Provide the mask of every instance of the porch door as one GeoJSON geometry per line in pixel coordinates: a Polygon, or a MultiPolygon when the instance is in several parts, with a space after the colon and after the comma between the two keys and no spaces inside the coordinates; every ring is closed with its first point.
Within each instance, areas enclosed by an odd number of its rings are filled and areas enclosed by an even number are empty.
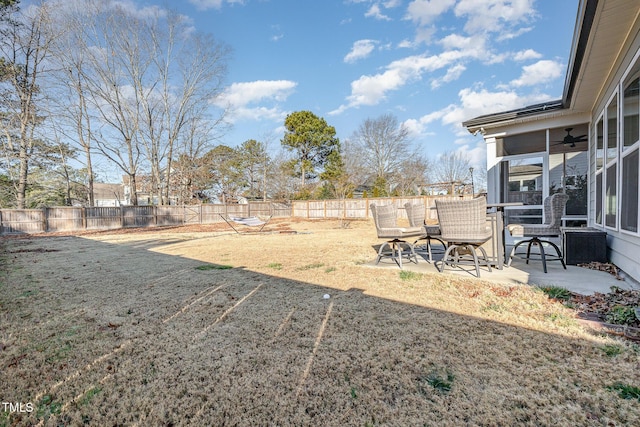
{"type": "Polygon", "coordinates": [[[505,202],[512,202],[523,203],[522,207],[505,209],[505,224],[520,223],[524,224],[541,223],[542,219],[542,204],[543,198],[546,194],[545,187],[545,163],[546,157],[543,153],[534,155],[516,156],[505,159],[501,162],[501,190],[500,201],[505,202]]]}
{"type": "Polygon", "coordinates": [[[577,131],[585,133],[575,133],[575,137],[583,135],[584,137],[569,144],[563,143],[550,143],[549,152],[549,195],[557,193],[566,193],[569,197],[565,211],[565,224],[569,226],[576,226],[585,225],[587,221],[588,177],[589,158],[588,151],[588,138],[586,137],[587,129],[583,128],[577,131]]]}

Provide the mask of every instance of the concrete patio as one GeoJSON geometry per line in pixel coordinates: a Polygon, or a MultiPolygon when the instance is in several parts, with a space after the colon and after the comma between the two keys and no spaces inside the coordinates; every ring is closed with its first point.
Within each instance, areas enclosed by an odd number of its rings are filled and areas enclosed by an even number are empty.
{"type": "MultiPolygon", "coordinates": [[[[528,264],[522,259],[514,258],[510,268],[505,265],[503,269],[492,268],[490,273],[486,267],[480,267],[480,280],[514,284],[527,284],[535,286],[556,286],[565,288],[573,292],[584,295],[591,295],[595,293],[608,293],[613,285],[622,289],[633,290],[640,290],[640,285],[631,278],[626,277],[622,271],[623,280],[619,280],[613,275],[606,272],[573,265],[567,265],[567,270],[563,269],[560,262],[547,262],[548,273],[544,274],[541,261],[532,261],[528,264]]],[[[403,270],[421,273],[430,272],[434,273],[438,272],[433,262],[428,262],[425,254],[418,250],[418,263],[403,261],[403,270]]],[[[476,279],[474,266],[465,266],[464,269],[447,266],[442,274],[452,274],[468,278],[476,279]]],[[[368,265],[378,268],[400,269],[395,261],[389,258],[382,258],[377,265],[374,258],[368,265]]],[[[441,255],[433,254],[434,261],[441,259],[441,255]]],[[[507,254],[512,247],[507,246],[507,254]]]]}

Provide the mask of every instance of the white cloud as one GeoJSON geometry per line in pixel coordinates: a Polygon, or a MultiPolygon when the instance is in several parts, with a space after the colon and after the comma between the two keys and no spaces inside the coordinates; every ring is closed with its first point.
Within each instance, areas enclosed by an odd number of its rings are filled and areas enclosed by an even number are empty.
{"type": "Polygon", "coordinates": [[[272,24],[271,29],[274,33],[270,38],[271,41],[276,42],[283,38],[284,36],[279,25],[273,25],[272,24]]]}
{"type": "Polygon", "coordinates": [[[136,4],[130,0],[123,0],[121,1],[115,1],[111,3],[111,7],[117,7],[124,11],[128,14],[135,17],[143,19],[157,17],[155,16],[163,17],[167,15],[167,11],[158,6],[148,6],[140,7],[136,4]]]}
{"type": "Polygon", "coordinates": [[[435,89],[441,86],[445,83],[448,83],[457,80],[462,74],[466,70],[465,66],[461,64],[457,64],[449,68],[446,73],[443,77],[432,80],[431,85],[432,89],[435,89]]]}
{"type": "Polygon", "coordinates": [[[515,53],[513,57],[515,61],[523,61],[533,59],[538,59],[542,57],[542,54],[539,53],[532,49],[527,49],[515,53]]]}
{"type": "Polygon", "coordinates": [[[485,89],[477,90],[470,88],[466,88],[459,91],[460,104],[453,107],[447,107],[447,111],[442,118],[442,123],[446,125],[453,125],[460,127],[461,123],[472,118],[482,115],[506,111],[549,100],[550,96],[546,94],[537,93],[526,96],[521,96],[513,90],[503,90],[492,92],[485,89]]]}
{"type": "Polygon", "coordinates": [[[446,51],[459,50],[466,52],[469,56],[481,58],[486,56],[485,52],[487,51],[486,42],[486,37],[479,35],[471,37],[467,37],[456,34],[450,34],[439,41],[439,45],[440,43],[446,51]]]}
{"type": "Polygon", "coordinates": [[[563,75],[564,69],[563,65],[557,61],[549,60],[540,60],[534,64],[522,67],[523,71],[519,78],[511,81],[510,85],[514,87],[532,86],[549,82],[563,75]]]}
{"type": "Polygon", "coordinates": [[[455,0],[413,0],[407,8],[407,18],[417,23],[421,26],[431,25],[440,15],[446,12],[455,5],[455,0]]]}
{"type": "Polygon", "coordinates": [[[293,91],[297,85],[295,82],[286,80],[276,80],[272,81],[262,80],[257,81],[234,83],[224,92],[222,96],[215,100],[215,104],[221,107],[230,109],[231,119],[233,121],[240,119],[250,119],[254,120],[271,119],[278,120],[286,115],[278,106],[268,107],[261,105],[255,107],[250,105],[261,103],[275,103],[284,102],[293,91]]]}
{"type": "Polygon", "coordinates": [[[382,13],[379,5],[377,4],[373,4],[370,8],[365,14],[365,17],[372,17],[378,20],[385,20],[389,21],[392,19],[382,13]]]}
{"type": "Polygon", "coordinates": [[[454,9],[456,16],[462,17],[466,17],[465,31],[470,34],[487,32],[502,33],[505,27],[511,27],[522,22],[528,22],[535,17],[534,0],[460,0],[457,4],[454,9]]]}
{"type": "Polygon", "coordinates": [[[385,8],[392,8],[400,6],[402,3],[402,1],[400,0],[386,0],[388,1],[384,1],[383,4],[385,8]]]}
{"type": "Polygon", "coordinates": [[[373,40],[365,39],[354,42],[353,46],[351,50],[344,58],[344,62],[349,63],[353,63],[361,59],[368,57],[369,55],[375,48],[377,41],[373,40]]]}
{"type": "Polygon", "coordinates": [[[375,105],[385,99],[387,92],[396,90],[412,82],[421,78],[424,73],[434,71],[446,67],[459,60],[475,53],[458,51],[454,50],[431,56],[417,55],[408,57],[395,61],[388,65],[383,73],[363,76],[351,83],[351,94],[347,98],[347,103],[328,113],[332,115],[338,115],[347,109],[366,105],[375,105]]]}
{"type": "Polygon", "coordinates": [[[445,111],[441,110],[423,116],[418,119],[410,119],[406,120],[403,124],[408,130],[412,138],[416,139],[420,137],[425,135],[428,125],[433,122],[441,119],[445,113],[445,111]]]}
{"type": "Polygon", "coordinates": [[[231,4],[244,4],[244,0],[187,0],[201,10],[212,9],[210,8],[220,9],[224,3],[231,4]]]}

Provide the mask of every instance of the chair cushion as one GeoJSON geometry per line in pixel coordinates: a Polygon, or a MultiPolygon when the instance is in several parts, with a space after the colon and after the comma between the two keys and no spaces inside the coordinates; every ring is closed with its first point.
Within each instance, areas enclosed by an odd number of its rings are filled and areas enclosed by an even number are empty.
{"type": "Polygon", "coordinates": [[[560,228],[548,226],[543,224],[511,224],[507,226],[507,228],[512,236],[517,237],[524,237],[547,236],[560,236],[560,228]]]}
{"type": "Polygon", "coordinates": [[[383,238],[393,238],[414,237],[423,235],[424,231],[423,227],[395,227],[391,228],[378,228],[378,237],[383,238]]]}

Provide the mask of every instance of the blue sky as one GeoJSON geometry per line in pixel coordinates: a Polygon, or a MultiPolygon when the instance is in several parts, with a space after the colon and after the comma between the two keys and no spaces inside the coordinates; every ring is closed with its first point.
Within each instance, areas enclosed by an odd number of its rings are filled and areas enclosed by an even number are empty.
{"type": "Polygon", "coordinates": [[[311,110],[336,128],[337,136],[343,141],[349,138],[364,120],[390,113],[411,128],[412,142],[427,156],[434,159],[443,151],[460,150],[468,153],[475,165],[485,165],[483,138],[470,135],[461,125],[462,121],[481,115],[561,98],[577,9],[578,0],[322,0],[182,0],[171,5],[190,17],[198,30],[210,33],[233,48],[233,56],[229,63],[228,88],[225,95],[234,107],[232,117],[234,128],[221,142],[234,147],[247,139],[272,140],[271,149],[278,149],[286,114],[297,110],[311,110]]]}
{"type": "Polygon", "coordinates": [[[197,30],[209,33],[232,48],[233,54],[228,64],[227,90],[220,102],[231,104],[233,129],[219,142],[234,147],[251,138],[267,142],[272,153],[279,150],[286,114],[301,110],[310,110],[334,126],[341,141],[347,140],[364,120],[391,113],[410,128],[413,144],[434,161],[441,152],[456,150],[468,153],[474,166],[485,166],[485,151],[482,136],[473,137],[460,123],[476,116],[561,98],[579,0],[172,0],[118,0],[131,7],[170,7],[187,16],[197,30]]]}

